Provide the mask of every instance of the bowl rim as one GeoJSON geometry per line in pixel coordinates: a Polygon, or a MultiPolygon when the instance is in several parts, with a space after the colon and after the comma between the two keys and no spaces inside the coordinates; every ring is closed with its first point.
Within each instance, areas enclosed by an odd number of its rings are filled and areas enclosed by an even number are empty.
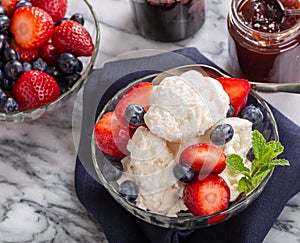
{"type": "MultiPolygon", "coordinates": [[[[135,211],[135,216],[151,224],[167,228],[173,228],[185,230],[187,227],[183,225],[177,225],[189,221],[197,222],[201,220],[199,223],[215,216],[228,215],[228,217],[224,221],[231,217],[230,213],[234,212],[236,210],[244,203],[249,204],[253,202],[261,193],[271,177],[274,170],[273,168],[270,172],[259,185],[250,192],[247,196],[232,204],[226,209],[212,214],[201,216],[197,216],[189,214],[171,217],[144,210],[140,208],[133,203],[130,203],[123,198],[114,187],[109,184],[103,176],[97,162],[97,151],[103,152],[97,148],[94,138],[94,131],[93,129],[90,147],[91,148],[92,160],[96,173],[102,184],[112,197],[128,211],[133,214],[128,208],[135,211]],[[168,225],[168,226],[160,224],[160,219],[158,223],[150,221],[139,215],[141,214],[146,215],[148,219],[155,217],[161,218],[164,222],[168,221],[175,220],[177,224],[176,226],[168,225]]],[[[102,116],[107,112],[107,108],[112,102],[129,88],[135,84],[151,78],[155,79],[158,75],[166,73],[169,74],[175,70],[175,71],[179,68],[184,68],[182,69],[197,67],[207,67],[215,69],[221,75],[229,77],[230,76],[208,65],[196,64],[189,65],[186,65],[173,68],[160,73],[152,74],[132,81],[125,87],[117,92],[105,105],[97,117],[95,124],[99,121],[102,116]]],[[[250,95],[257,100],[260,105],[262,105],[269,117],[273,130],[274,140],[279,142],[279,134],[277,124],[274,116],[269,106],[265,100],[257,94],[257,92],[252,89],[250,91],[250,95]]],[[[188,228],[193,229],[199,228],[201,226],[193,225],[188,228]]]]}
{"type": "Polygon", "coordinates": [[[45,110],[46,112],[51,111],[51,109],[63,101],[70,96],[69,95],[76,91],[86,82],[89,75],[92,70],[96,60],[98,54],[100,43],[100,28],[99,21],[95,12],[92,5],[86,0],[82,0],[90,11],[93,21],[93,26],[95,26],[95,32],[94,49],[86,68],[79,79],[76,82],[68,91],[60,95],[57,99],[42,106],[24,111],[21,111],[9,113],[0,112],[0,121],[5,121],[22,122],[26,120],[34,120],[39,118],[39,116],[34,119],[30,118],[30,114],[33,114],[40,111],[45,110]]]}

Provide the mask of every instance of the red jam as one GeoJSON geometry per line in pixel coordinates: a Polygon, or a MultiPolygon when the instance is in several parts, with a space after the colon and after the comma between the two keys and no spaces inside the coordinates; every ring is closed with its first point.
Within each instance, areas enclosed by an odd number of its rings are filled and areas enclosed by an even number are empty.
{"type": "Polygon", "coordinates": [[[166,42],[171,41],[179,41],[191,36],[200,29],[204,22],[205,16],[205,0],[130,0],[131,3],[136,25],[140,33],[144,36],[154,40],[166,42]]]}
{"type": "MultiPolygon", "coordinates": [[[[263,82],[300,82],[300,18],[293,16],[286,16],[280,21],[278,9],[273,3],[274,0],[233,0],[232,8],[229,17],[228,26],[230,35],[229,42],[229,53],[231,58],[230,62],[232,62],[231,68],[235,75],[241,76],[247,78],[252,81],[263,82]]],[[[297,0],[281,0],[285,8],[289,9],[293,8],[296,9],[300,8],[300,2],[297,0]]]]}

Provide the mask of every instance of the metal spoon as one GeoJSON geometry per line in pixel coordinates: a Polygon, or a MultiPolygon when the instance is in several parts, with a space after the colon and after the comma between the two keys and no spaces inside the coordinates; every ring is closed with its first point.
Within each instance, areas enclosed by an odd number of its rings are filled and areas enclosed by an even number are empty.
{"type": "Polygon", "coordinates": [[[270,8],[268,12],[272,18],[276,19],[276,22],[281,23],[283,22],[285,16],[294,16],[300,15],[300,9],[286,9],[280,0],[266,0],[266,2],[270,8]]]}
{"type": "MultiPolygon", "coordinates": [[[[158,84],[165,78],[171,76],[180,75],[186,71],[195,70],[201,73],[202,75],[207,76],[214,78],[223,77],[221,76],[229,77],[228,75],[211,66],[206,65],[202,64],[191,64],[193,65],[189,65],[177,67],[164,72],[156,76],[152,82],[154,84],[158,84]]],[[[300,82],[298,83],[265,83],[253,82],[249,81],[251,88],[257,91],[266,92],[284,92],[291,93],[300,94],[300,82]]]]}

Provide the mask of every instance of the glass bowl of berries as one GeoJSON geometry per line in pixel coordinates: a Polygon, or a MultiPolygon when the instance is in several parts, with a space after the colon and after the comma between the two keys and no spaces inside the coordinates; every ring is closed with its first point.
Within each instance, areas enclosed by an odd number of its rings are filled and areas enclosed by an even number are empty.
{"type": "Polygon", "coordinates": [[[39,118],[58,108],[80,88],[88,76],[94,65],[98,52],[100,39],[99,26],[95,12],[87,0],[78,1],[72,0],[51,0],[47,1],[31,0],[2,0],[0,7],[0,54],[1,58],[0,63],[0,120],[7,121],[21,122],[39,118]]]}
{"type": "Polygon", "coordinates": [[[174,228],[182,230],[207,227],[225,221],[241,212],[260,195],[271,176],[275,165],[289,165],[288,160],[276,160],[277,155],[283,152],[283,147],[279,141],[277,126],[271,111],[263,99],[252,90],[247,80],[228,77],[206,65],[190,65],[176,68],[158,75],[154,74],[131,82],[113,96],[100,113],[95,123],[91,144],[91,150],[94,167],[101,182],[113,198],[132,214],[148,223],[167,228],[174,228]]]}

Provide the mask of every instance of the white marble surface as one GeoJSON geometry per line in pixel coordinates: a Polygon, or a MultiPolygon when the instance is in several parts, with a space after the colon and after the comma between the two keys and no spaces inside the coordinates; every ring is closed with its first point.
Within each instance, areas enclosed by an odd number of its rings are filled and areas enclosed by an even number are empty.
{"type": "MultiPolygon", "coordinates": [[[[17,124],[1,122],[0,131],[0,242],[103,242],[103,236],[98,226],[87,215],[86,211],[79,203],[74,190],[74,172],[76,152],[72,135],[72,103],[68,102],[64,107],[48,116],[37,121],[17,124]]],[[[226,18],[230,1],[212,0],[207,0],[207,17],[206,22],[202,29],[193,37],[183,41],[174,43],[160,43],[143,38],[137,32],[133,24],[128,0],[90,0],[98,16],[101,26],[101,45],[96,67],[101,67],[104,62],[121,54],[138,50],[149,49],[172,50],[187,46],[196,47],[208,57],[226,70],[228,61],[227,56],[227,41],[226,18]]],[[[288,202],[284,210],[265,239],[264,243],[300,242],[300,193],[288,202]]],[[[300,124],[300,113],[290,108],[300,103],[300,95],[274,94],[262,95],[272,104],[297,123],[300,124]]]]}

